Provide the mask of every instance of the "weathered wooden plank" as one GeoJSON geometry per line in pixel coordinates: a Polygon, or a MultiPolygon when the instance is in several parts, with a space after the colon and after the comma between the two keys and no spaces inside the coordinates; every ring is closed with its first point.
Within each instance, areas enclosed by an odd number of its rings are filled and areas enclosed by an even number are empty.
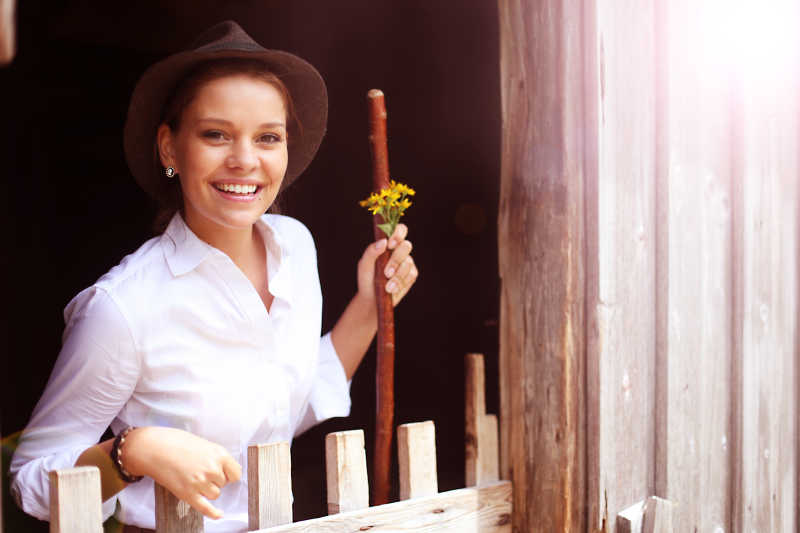
{"type": "Polygon", "coordinates": [[[592,112],[586,105],[584,79],[585,39],[583,22],[587,3],[545,0],[537,2],[499,2],[501,94],[503,129],[498,237],[501,286],[500,317],[500,341],[502,477],[513,480],[515,510],[513,525],[516,531],[537,532],[583,531],[585,522],[585,438],[584,356],[585,352],[584,213],[584,138],[595,135],[587,123],[592,112]]]}
{"type": "Polygon", "coordinates": [[[485,414],[485,371],[483,354],[466,354],[465,359],[465,484],[468,487],[499,480],[498,433],[496,416],[485,414]]]}
{"type": "Polygon", "coordinates": [[[398,441],[398,456],[400,500],[434,495],[438,493],[438,488],[435,437],[435,427],[432,421],[399,425],[397,429],[398,441]]]}
{"type": "Polygon", "coordinates": [[[798,272],[798,177],[800,173],[798,150],[800,109],[798,65],[796,61],[787,64],[771,79],[752,78],[751,72],[741,73],[741,83],[736,102],[736,137],[735,156],[737,208],[742,223],[736,227],[737,269],[735,275],[736,305],[741,365],[737,380],[741,395],[740,410],[736,418],[739,469],[736,486],[733,531],[796,531],[798,527],[797,488],[798,448],[797,434],[798,272]]]}
{"type": "Polygon", "coordinates": [[[731,275],[732,246],[731,181],[731,93],[723,73],[702,58],[703,43],[708,33],[708,20],[701,16],[709,4],[677,0],[659,4],[658,30],[662,69],[659,105],[660,143],[659,215],[657,372],[655,493],[679,503],[681,512],[675,517],[675,531],[732,531],[729,516],[730,497],[731,387],[732,316],[731,275]]]}
{"type": "Polygon", "coordinates": [[[429,531],[459,533],[511,533],[512,491],[511,483],[506,480],[478,487],[461,489],[440,493],[434,496],[417,498],[366,509],[338,514],[259,531],[259,533],[338,533],[344,531],[366,531],[384,533],[418,531],[429,531]]]}
{"type": "Polygon", "coordinates": [[[617,533],[642,533],[642,527],[644,519],[644,512],[646,503],[645,499],[624,509],[617,514],[616,529],[617,533]]]}
{"type": "Polygon", "coordinates": [[[326,436],[326,469],[328,510],[330,514],[362,509],[369,506],[369,491],[367,474],[366,457],[364,446],[364,434],[362,430],[331,433],[326,436]]]}
{"type": "Polygon", "coordinates": [[[49,472],[50,490],[50,533],[102,533],[103,529],[100,475],[99,468],[92,466],[85,466],[67,469],[56,470],[49,472]]]}
{"type": "Polygon", "coordinates": [[[499,432],[497,415],[492,414],[486,414],[480,419],[479,428],[479,465],[480,469],[476,484],[480,484],[498,481],[500,479],[499,472],[499,432]]]}
{"type": "Polygon", "coordinates": [[[279,442],[270,444],[254,445],[248,447],[248,526],[250,530],[260,529],[292,522],[292,504],[291,461],[289,443],[285,442],[279,442]]]}
{"type": "Polygon", "coordinates": [[[203,515],[184,501],[180,500],[165,488],[156,483],[154,485],[155,509],[155,533],[204,533],[203,515]]]}
{"type": "Polygon", "coordinates": [[[646,502],[644,510],[642,529],[642,533],[673,533],[679,530],[674,527],[676,511],[676,504],[668,500],[654,496],[651,496],[646,502]]]}
{"type": "Polygon", "coordinates": [[[589,427],[587,438],[589,513],[588,530],[616,531],[616,514],[632,503],[653,494],[655,408],[655,278],[656,232],[655,189],[657,123],[655,114],[656,80],[655,0],[597,0],[584,12],[587,19],[587,97],[597,114],[587,137],[586,220],[587,330],[587,412],[589,427]]]}

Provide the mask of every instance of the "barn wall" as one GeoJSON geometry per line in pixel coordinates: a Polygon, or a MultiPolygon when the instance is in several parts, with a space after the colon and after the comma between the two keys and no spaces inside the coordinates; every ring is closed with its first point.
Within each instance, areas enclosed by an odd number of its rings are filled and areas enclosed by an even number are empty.
{"type": "Polygon", "coordinates": [[[527,531],[566,531],[583,519],[584,531],[618,531],[618,513],[654,494],[677,503],[672,518],[675,531],[796,531],[798,524],[798,218],[800,167],[800,82],[796,64],[766,79],[712,57],[708,20],[718,3],[681,0],[618,1],[589,0],[569,5],[500,3],[504,149],[499,224],[501,295],[501,427],[504,472],[515,482],[515,526],[527,531]],[[585,304],[582,317],[553,295],[570,294],[585,304]],[[583,320],[579,336],[566,340],[564,322],[583,320]],[[583,445],[585,463],[565,452],[567,443],[583,445]],[[550,434],[566,427],[573,438],[566,443],[552,442],[550,434]],[[564,412],[562,403],[578,401],[581,413],[564,412]],[[563,216],[566,206],[582,206],[583,215],[563,216]],[[564,377],[570,369],[582,370],[584,382],[564,377]],[[577,274],[583,274],[583,291],[571,288],[577,274]],[[568,499],[583,487],[582,507],[568,499]],[[552,165],[555,155],[558,161],[582,161],[580,166],[552,165]],[[574,476],[576,464],[584,468],[582,481],[574,476]],[[563,451],[540,453],[545,444],[563,451]],[[546,501],[550,512],[534,514],[546,501]],[[568,252],[580,249],[580,263],[568,252]]]}

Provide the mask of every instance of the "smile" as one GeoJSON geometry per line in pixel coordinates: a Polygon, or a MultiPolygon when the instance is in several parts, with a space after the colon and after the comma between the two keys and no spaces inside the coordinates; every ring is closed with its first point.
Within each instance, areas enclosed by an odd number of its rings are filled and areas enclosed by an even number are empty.
{"type": "Polygon", "coordinates": [[[230,194],[247,195],[252,195],[256,193],[259,187],[254,184],[216,184],[212,184],[216,189],[230,194]]]}

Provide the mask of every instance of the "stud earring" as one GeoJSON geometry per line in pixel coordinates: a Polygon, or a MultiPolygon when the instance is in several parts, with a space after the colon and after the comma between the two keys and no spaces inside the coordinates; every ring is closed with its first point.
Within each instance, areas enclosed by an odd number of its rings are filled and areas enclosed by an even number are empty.
{"type": "Polygon", "coordinates": [[[170,166],[165,169],[165,175],[169,178],[171,178],[175,176],[175,170],[174,168],[170,166]]]}

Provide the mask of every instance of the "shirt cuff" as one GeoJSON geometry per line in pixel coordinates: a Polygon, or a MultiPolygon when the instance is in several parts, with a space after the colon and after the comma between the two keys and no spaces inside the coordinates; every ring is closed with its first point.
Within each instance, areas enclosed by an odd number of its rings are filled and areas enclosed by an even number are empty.
{"type": "Polygon", "coordinates": [[[310,394],[308,407],[295,433],[296,436],[317,424],[331,418],[349,416],[351,407],[350,388],[351,381],[347,380],[346,374],[331,339],[331,334],[327,333],[320,339],[319,359],[317,371],[310,394]]]}
{"type": "MultiPolygon", "coordinates": [[[[50,491],[49,472],[55,470],[73,468],[77,460],[87,447],[79,448],[32,460],[24,464],[13,476],[9,487],[11,495],[19,507],[26,513],[41,520],[50,521],[50,491]]],[[[115,511],[117,497],[111,497],[102,504],[103,521],[107,520],[115,511]]]]}

